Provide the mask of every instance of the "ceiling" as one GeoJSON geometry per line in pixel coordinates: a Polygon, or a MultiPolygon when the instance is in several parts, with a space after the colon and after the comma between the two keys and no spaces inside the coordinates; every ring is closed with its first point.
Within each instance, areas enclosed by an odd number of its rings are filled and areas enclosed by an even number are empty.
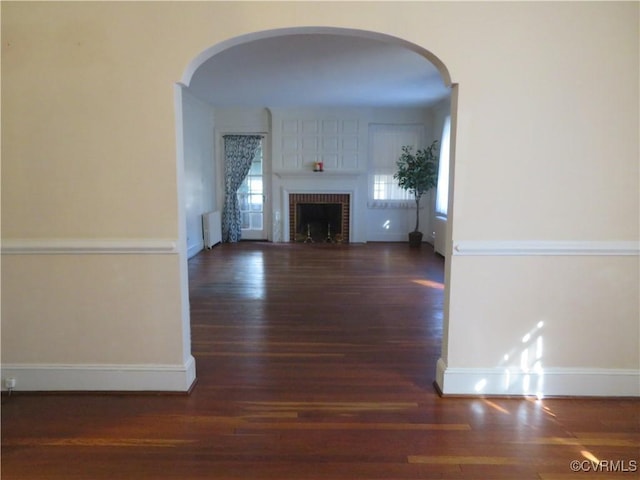
{"type": "Polygon", "coordinates": [[[230,47],[206,60],[194,73],[189,86],[193,93],[215,106],[238,107],[425,107],[449,95],[450,91],[445,85],[437,68],[425,58],[403,46],[376,39],[325,33],[291,34],[251,41],[230,47]]]}

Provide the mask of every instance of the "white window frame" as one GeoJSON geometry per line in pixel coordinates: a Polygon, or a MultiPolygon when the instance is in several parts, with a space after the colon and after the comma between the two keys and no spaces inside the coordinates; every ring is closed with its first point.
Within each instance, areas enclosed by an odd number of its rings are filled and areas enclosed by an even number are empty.
{"type": "Polygon", "coordinates": [[[448,214],[449,186],[450,164],[450,150],[451,118],[448,116],[444,119],[442,136],[440,144],[438,179],[436,193],[436,201],[435,212],[437,216],[447,218],[448,214]]]}
{"type": "Polygon", "coordinates": [[[246,194],[239,191],[237,194],[239,202],[241,206],[241,214],[247,213],[251,216],[252,213],[260,213],[262,217],[262,224],[260,228],[258,228],[252,224],[252,219],[250,222],[249,228],[242,228],[243,235],[249,232],[257,231],[262,233],[265,229],[264,222],[265,224],[265,185],[264,162],[264,139],[261,139],[259,148],[256,152],[256,156],[252,162],[253,165],[255,158],[259,157],[260,159],[261,170],[260,175],[252,174],[251,169],[241,184],[241,188],[246,185],[248,190],[246,194]],[[261,197],[261,200],[259,204],[261,207],[261,211],[255,211],[252,209],[246,210],[242,210],[242,206],[241,197],[245,195],[249,197],[248,203],[252,205],[251,198],[256,195],[261,197]],[[260,186],[259,191],[256,191],[251,187],[254,182],[260,186]],[[257,178],[259,178],[259,182],[255,182],[257,178]]]}

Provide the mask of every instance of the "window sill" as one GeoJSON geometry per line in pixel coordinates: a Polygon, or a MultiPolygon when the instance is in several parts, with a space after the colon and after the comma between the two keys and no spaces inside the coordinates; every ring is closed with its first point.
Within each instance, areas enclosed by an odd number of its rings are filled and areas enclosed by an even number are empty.
{"type": "Polygon", "coordinates": [[[410,200],[406,201],[396,200],[371,200],[367,202],[367,207],[371,209],[415,209],[416,207],[415,201],[410,200]]]}

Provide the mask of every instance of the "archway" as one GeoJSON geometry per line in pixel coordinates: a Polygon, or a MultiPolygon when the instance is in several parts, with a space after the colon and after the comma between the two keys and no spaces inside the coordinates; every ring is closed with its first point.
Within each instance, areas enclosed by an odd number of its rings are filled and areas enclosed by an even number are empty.
{"type": "MultiPolygon", "coordinates": [[[[197,72],[208,60],[234,47],[258,41],[293,35],[316,34],[326,34],[378,41],[401,47],[418,55],[437,69],[444,84],[450,91],[450,106],[451,128],[450,147],[449,212],[446,225],[445,258],[449,260],[451,256],[451,250],[453,179],[455,151],[456,110],[457,100],[457,86],[452,84],[450,74],[444,63],[436,55],[424,48],[400,38],[376,32],[353,29],[328,27],[296,27],[261,31],[235,37],[219,43],[204,50],[190,61],[176,89],[176,99],[177,125],[179,201],[180,205],[179,222],[184,266],[183,291],[188,292],[187,264],[188,250],[186,243],[185,193],[184,189],[185,167],[185,129],[183,105],[183,92],[188,91],[197,72]]],[[[450,269],[450,261],[445,261],[445,296],[443,318],[442,357],[446,363],[447,358],[450,269]]],[[[210,140],[215,145],[215,137],[210,140]]],[[[188,312],[185,318],[189,318],[188,312]]]]}
{"type": "Polygon", "coordinates": [[[189,86],[195,72],[208,59],[232,47],[253,41],[289,35],[302,34],[330,34],[376,40],[400,46],[416,53],[435,66],[439,71],[443,81],[448,88],[452,86],[450,74],[444,63],[436,56],[426,49],[405,40],[385,34],[364,30],[330,27],[296,27],[261,31],[239,36],[226,40],[208,48],[196,56],[188,65],[180,81],[184,85],[189,86]]]}

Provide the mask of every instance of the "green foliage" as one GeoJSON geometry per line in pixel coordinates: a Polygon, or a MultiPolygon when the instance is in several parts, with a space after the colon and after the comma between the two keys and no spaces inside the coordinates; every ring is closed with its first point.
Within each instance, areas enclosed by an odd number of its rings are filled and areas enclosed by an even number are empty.
{"type": "Polygon", "coordinates": [[[402,146],[402,153],[397,162],[397,170],[394,176],[398,183],[399,187],[406,190],[413,195],[416,202],[417,211],[416,214],[416,225],[415,230],[417,233],[419,226],[419,210],[421,197],[431,189],[437,187],[438,169],[438,157],[437,148],[438,142],[436,139],[430,146],[424,149],[418,149],[414,155],[412,146],[402,146]]]}

